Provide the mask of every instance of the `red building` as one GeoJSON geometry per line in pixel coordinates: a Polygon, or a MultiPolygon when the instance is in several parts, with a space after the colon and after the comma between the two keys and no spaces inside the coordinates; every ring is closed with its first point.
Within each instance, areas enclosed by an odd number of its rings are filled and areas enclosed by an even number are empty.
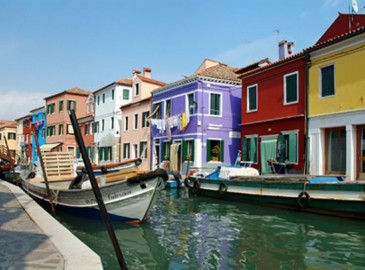
{"type": "Polygon", "coordinates": [[[253,163],[252,167],[259,169],[262,174],[268,173],[272,173],[269,160],[278,162],[284,164],[290,165],[292,171],[303,172],[305,165],[305,155],[304,150],[306,134],[306,119],[305,115],[306,109],[306,60],[303,52],[295,54],[293,52],[294,43],[290,42],[284,41],[279,43],[279,60],[275,62],[269,62],[266,58],[265,60],[243,68],[236,72],[242,80],[242,128],[241,132],[242,144],[242,160],[249,161],[253,163]]]}

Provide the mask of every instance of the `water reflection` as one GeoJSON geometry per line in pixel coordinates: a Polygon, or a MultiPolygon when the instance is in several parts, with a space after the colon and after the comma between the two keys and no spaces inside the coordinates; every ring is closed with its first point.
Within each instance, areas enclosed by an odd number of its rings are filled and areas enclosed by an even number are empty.
{"type": "MultiPolygon", "coordinates": [[[[364,222],[268,208],[222,201],[199,197],[190,197],[183,191],[161,191],[145,223],[135,226],[113,223],[119,241],[129,269],[365,269],[365,256],[364,252],[365,240],[365,233],[364,222]]],[[[61,221],[67,226],[82,240],[102,257],[105,269],[118,269],[118,264],[107,233],[102,222],[76,218],[66,215],[61,215],[61,221]]]]}

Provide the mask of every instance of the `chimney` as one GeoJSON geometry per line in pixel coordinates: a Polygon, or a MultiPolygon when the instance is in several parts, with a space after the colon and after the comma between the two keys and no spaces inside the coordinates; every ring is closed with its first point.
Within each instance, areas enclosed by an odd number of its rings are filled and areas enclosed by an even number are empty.
{"type": "Polygon", "coordinates": [[[133,73],[133,76],[139,75],[141,72],[140,70],[136,69],[134,69],[132,75],[133,73]]]}
{"type": "Polygon", "coordinates": [[[147,78],[151,78],[151,69],[147,67],[144,67],[143,70],[143,76],[147,78]]]}
{"type": "Polygon", "coordinates": [[[290,56],[294,54],[294,48],[295,46],[293,42],[289,42],[285,40],[284,40],[280,42],[279,41],[278,47],[279,45],[279,60],[283,59],[290,56]]]}

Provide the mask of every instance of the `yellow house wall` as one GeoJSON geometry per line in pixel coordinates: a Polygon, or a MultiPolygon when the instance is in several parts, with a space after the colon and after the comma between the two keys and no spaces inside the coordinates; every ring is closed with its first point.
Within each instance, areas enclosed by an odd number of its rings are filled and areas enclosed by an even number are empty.
{"type": "Polygon", "coordinates": [[[350,46],[343,48],[338,47],[333,51],[327,54],[312,58],[311,66],[309,70],[308,108],[308,117],[343,112],[360,110],[365,109],[365,75],[364,71],[365,63],[365,39],[356,45],[350,46]],[[327,97],[320,97],[320,68],[334,63],[335,71],[335,95],[327,97]]]}

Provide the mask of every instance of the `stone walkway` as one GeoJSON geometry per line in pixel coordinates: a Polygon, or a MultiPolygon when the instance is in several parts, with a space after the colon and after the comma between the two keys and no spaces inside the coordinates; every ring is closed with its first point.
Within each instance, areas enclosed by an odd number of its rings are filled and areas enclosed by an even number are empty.
{"type": "Polygon", "coordinates": [[[0,180],[0,269],[88,269],[102,269],[100,257],[92,251],[37,204],[19,188],[7,182],[0,180]]]}

